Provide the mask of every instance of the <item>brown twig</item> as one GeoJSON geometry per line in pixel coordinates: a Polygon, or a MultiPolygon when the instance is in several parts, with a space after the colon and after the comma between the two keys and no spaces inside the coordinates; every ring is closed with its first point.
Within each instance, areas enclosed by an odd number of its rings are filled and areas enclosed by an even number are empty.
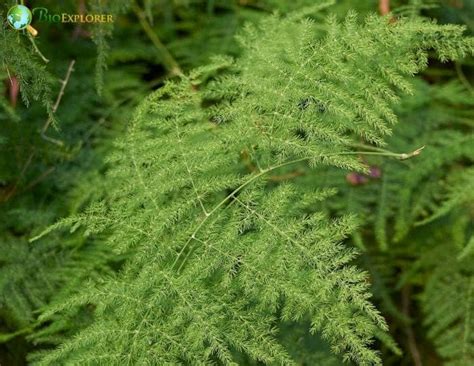
{"type": "Polygon", "coordinates": [[[35,151],[33,149],[33,151],[29,156],[25,164],[21,170],[20,174],[14,185],[8,190],[0,200],[0,202],[6,202],[15,195],[18,191],[18,187],[32,161],[33,161],[33,156],[35,155],[35,151]]]}
{"type": "Polygon", "coordinates": [[[65,79],[61,81],[61,88],[57,97],[51,113],[44,125],[41,131],[41,137],[46,140],[60,146],[64,144],[62,141],[52,138],[46,135],[48,129],[53,120],[52,116],[57,110],[64,94],[65,89],[68,83],[75,64],[75,60],[72,60],[67,71],[65,79]]]}
{"type": "Polygon", "coordinates": [[[9,93],[10,103],[13,108],[15,108],[17,103],[19,93],[20,89],[20,85],[17,77],[13,75],[13,77],[9,75],[10,81],[9,89],[9,93]]]}
{"type": "Polygon", "coordinates": [[[9,70],[8,66],[4,64],[4,66],[7,72],[7,74],[11,84],[13,85],[12,77],[9,70]]]}
{"type": "Polygon", "coordinates": [[[258,171],[258,170],[257,166],[253,163],[250,157],[249,153],[247,149],[245,149],[241,151],[241,158],[244,164],[249,171],[252,172],[258,171]]]}
{"type": "Polygon", "coordinates": [[[28,190],[32,188],[38,184],[42,181],[56,169],[56,167],[51,167],[48,169],[35,179],[27,186],[25,188],[23,191],[23,192],[28,190]]]}
{"type": "Polygon", "coordinates": [[[301,170],[297,170],[284,174],[278,175],[274,175],[269,177],[269,180],[273,182],[279,182],[295,178],[301,176],[305,175],[305,172],[301,170]]]}
{"type": "Polygon", "coordinates": [[[48,176],[53,172],[55,171],[56,167],[51,167],[48,169],[36,178],[29,184],[23,189],[19,190],[18,188],[18,184],[13,185],[6,189],[5,188],[6,192],[2,192],[2,189],[0,189],[0,203],[6,202],[8,201],[19,194],[23,193],[31,189],[35,186],[40,183],[48,176]]]}
{"type": "Polygon", "coordinates": [[[8,67],[6,64],[3,64],[7,73],[9,82],[10,83],[6,82],[7,88],[9,90],[10,104],[15,108],[17,100],[18,95],[20,90],[20,85],[17,77],[16,76],[12,76],[8,67]]]}
{"type": "Polygon", "coordinates": [[[0,195],[0,202],[6,202],[18,193],[18,189],[19,185],[27,170],[30,165],[35,154],[34,150],[29,156],[20,173],[15,183],[12,185],[10,187],[3,195],[0,195]]]}
{"type": "Polygon", "coordinates": [[[380,0],[379,3],[379,11],[382,16],[387,15],[389,12],[390,14],[390,0],[380,0]]]}
{"type": "MultiPolygon", "coordinates": [[[[83,27],[81,23],[77,23],[73,31],[72,36],[73,39],[76,39],[80,37],[85,37],[87,38],[91,36],[91,33],[85,29],[83,27]]],[[[86,12],[86,7],[85,0],[79,0],[78,2],[77,9],[77,13],[83,16],[86,12]]]]}
{"type": "MultiPolygon", "coordinates": [[[[407,323],[404,330],[407,338],[408,347],[413,360],[415,366],[423,366],[420,353],[418,349],[414,333],[410,323],[407,323]]],[[[401,292],[402,298],[402,313],[407,317],[405,318],[410,319],[410,304],[411,288],[408,286],[404,286],[401,292]]]]}

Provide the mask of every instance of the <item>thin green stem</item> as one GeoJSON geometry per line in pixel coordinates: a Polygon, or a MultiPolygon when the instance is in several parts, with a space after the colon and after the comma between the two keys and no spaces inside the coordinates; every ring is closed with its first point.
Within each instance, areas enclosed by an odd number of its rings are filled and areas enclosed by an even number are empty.
{"type": "Polygon", "coordinates": [[[28,33],[28,37],[33,46],[33,47],[35,51],[39,56],[45,63],[49,63],[49,59],[46,58],[39,49],[36,44],[34,39],[32,35],[28,33]]]}
{"type": "Polygon", "coordinates": [[[139,7],[135,1],[132,4],[132,8],[138,18],[141,25],[145,32],[156,48],[159,52],[162,59],[164,65],[169,72],[173,76],[179,76],[184,75],[179,65],[175,59],[161,41],[152,28],[147,19],[144,11],[139,7]]]}
{"type": "Polygon", "coordinates": [[[63,96],[71,75],[74,70],[75,60],[72,60],[70,63],[64,80],[61,80],[61,87],[59,93],[57,97],[54,105],[53,105],[51,113],[44,125],[41,131],[41,137],[46,140],[59,146],[63,146],[64,144],[62,141],[52,138],[46,135],[47,130],[53,121],[53,116],[56,112],[58,108],[63,96]]]}
{"type": "MultiPolygon", "coordinates": [[[[186,249],[187,249],[192,240],[195,240],[198,232],[212,215],[228,201],[247,186],[259,178],[268,173],[283,167],[310,160],[316,158],[313,156],[305,157],[281,163],[260,171],[259,173],[251,177],[230,193],[222,200],[209,212],[203,218],[179,252],[171,267],[172,270],[176,265],[186,249]]],[[[401,160],[405,160],[420,154],[421,150],[425,147],[424,146],[410,153],[396,153],[389,151],[380,152],[376,151],[350,151],[327,154],[321,157],[345,156],[348,155],[364,155],[381,156],[392,157],[401,160]]],[[[185,261],[182,262],[178,269],[178,273],[183,266],[185,261]]]]}
{"type": "Polygon", "coordinates": [[[361,143],[354,142],[349,144],[350,147],[357,148],[366,149],[372,151],[383,152],[387,152],[391,153],[391,151],[385,149],[370,145],[368,145],[361,143]]]}

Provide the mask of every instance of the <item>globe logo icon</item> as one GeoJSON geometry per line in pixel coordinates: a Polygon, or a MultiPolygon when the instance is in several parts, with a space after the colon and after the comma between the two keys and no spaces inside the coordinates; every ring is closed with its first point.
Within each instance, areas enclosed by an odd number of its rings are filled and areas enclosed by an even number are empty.
{"type": "Polygon", "coordinates": [[[28,27],[32,20],[32,14],[30,10],[26,6],[22,5],[15,5],[8,10],[7,16],[7,20],[11,27],[17,30],[21,30],[28,27]]]}

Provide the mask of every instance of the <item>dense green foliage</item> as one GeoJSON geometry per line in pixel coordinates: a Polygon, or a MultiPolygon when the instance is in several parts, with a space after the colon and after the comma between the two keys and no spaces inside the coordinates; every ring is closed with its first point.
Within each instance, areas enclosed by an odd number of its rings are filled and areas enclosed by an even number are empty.
{"type": "MultiPolygon", "coordinates": [[[[467,1],[392,1],[393,15],[377,15],[378,1],[197,0],[193,1],[68,1],[61,3],[45,0],[42,5],[54,12],[106,13],[115,15],[115,23],[90,25],[32,23],[41,33],[36,39],[10,28],[2,18],[1,49],[0,150],[0,363],[8,365],[259,365],[341,365],[470,365],[474,363],[474,167],[474,90],[471,84],[474,41],[468,13],[474,14],[474,5],[467,1]]],[[[15,1],[8,1],[0,10],[2,17],[15,1]]]]}

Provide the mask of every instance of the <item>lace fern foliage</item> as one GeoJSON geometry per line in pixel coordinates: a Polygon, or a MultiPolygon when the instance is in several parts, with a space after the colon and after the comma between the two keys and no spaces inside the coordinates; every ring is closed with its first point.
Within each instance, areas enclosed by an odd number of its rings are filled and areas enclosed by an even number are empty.
{"type": "MultiPolygon", "coordinates": [[[[296,24],[290,20],[282,22],[276,18],[269,18],[262,26],[265,30],[264,36],[257,28],[249,27],[241,42],[250,52],[245,53],[240,62],[241,72],[227,90],[239,90],[242,97],[232,104],[231,112],[235,113],[240,120],[246,119],[246,125],[258,127],[269,140],[273,140],[273,146],[297,149],[298,142],[285,139],[289,134],[294,136],[295,121],[300,129],[296,136],[320,141],[319,146],[344,146],[350,138],[357,136],[367,142],[384,145],[383,139],[391,133],[391,127],[397,120],[392,108],[401,95],[413,93],[414,88],[409,77],[426,68],[428,60],[428,52],[435,51],[442,61],[461,58],[473,51],[472,39],[462,40],[463,28],[454,25],[441,26],[422,20],[401,20],[393,24],[388,24],[386,19],[373,16],[367,18],[362,26],[352,12],[341,25],[334,19],[330,18],[322,34],[310,20],[296,24]]],[[[300,154],[314,155],[313,151],[293,151],[300,154]]]]}
{"type": "MultiPolygon", "coordinates": [[[[40,365],[55,364],[217,364],[234,365],[241,356],[267,364],[296,364],[277,337],[280,322],[308,322],[310,332],[319,334],[337,355],[361,365],[380,364],[378,352],[373,348],[373,336],[388,327],[371,302],[367,275],[352,264],[356,252],[342,243],[358,224],[352,215],[333,217],[320,207],[336,192],[312,186],[277,182],[275,175],[290,168],[323,165],[363,171],[364,167],[352,147],[361,137],[365,142],[382,145],[396,119],[392,106],[401,94],[413,90],[408,77],[426,67],[428,50],[434,50],[442,60],[459,58],[472,50],[472,41],[462,39],[462,28],[415,21],[390,22],[370,16],[362,26],[352,13],[342,25],[331,19],[322,33],[311,21],[271,18],[259,28],[249,28],[242,37],[243,57],[235,63],[222,58],[175,83],[170,82],[142,103],[125,138],[118,141],[115,153],[110,156],[111,171],[107,179],[109,197],[67,223],[85,226],[90,234],[101,233],[116,252],[130,255],[121,274],[91,284],[88,290],[43,314],[42,320],[77,305],[95,304],[95,323],[38,361],[40,365]]],[[[398,154],[370,149],[361,153],[403,158],[398,154]]]]}

